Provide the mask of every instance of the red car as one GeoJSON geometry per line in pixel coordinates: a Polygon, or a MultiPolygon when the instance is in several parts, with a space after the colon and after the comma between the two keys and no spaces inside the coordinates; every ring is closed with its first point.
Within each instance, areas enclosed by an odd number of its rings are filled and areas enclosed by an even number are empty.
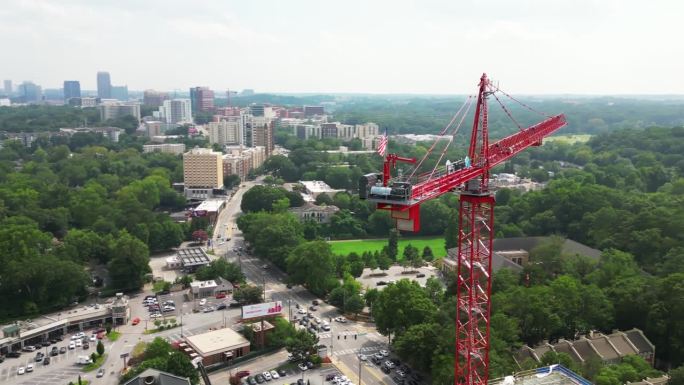
{"type": "Polygon", "coordinates": [[[246,377],[250,375],[250,371],[244,370],[243,371],[239,371],[236,373],[236,377],[239,378],[241,378],[246,377]]]}
{"type": "Polygon", "coordinates": [[[140,322],[140,318],[137,317],[132,320],[132,325],[138,325],[140,322]]]}
{"type": "Polygon", "coordinates": [[[217,293],[215,296],[216,299],[221,299],[226,297],[226,294],[224,293],[217,293]]]}
{"type": "Polygon", "coordinates": [[[96,337],[96,338],[101,340],[102,339],[103,339],[105,335],[105,331],[101,331],[103,332],[98,332],[97,336],[96,337]]]}

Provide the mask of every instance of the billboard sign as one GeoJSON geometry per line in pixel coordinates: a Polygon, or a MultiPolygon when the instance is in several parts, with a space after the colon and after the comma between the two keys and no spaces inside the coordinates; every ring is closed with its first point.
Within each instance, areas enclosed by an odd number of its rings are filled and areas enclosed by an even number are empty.
{"type": "Polygon", "coordinates": [[[260,317],[271,316],[279,315],[282,310],[282,301],[274,301],[276,302],[271,302],[252,305],[244,306],[242,308],[242,319],[248,319],[260,317]]]}

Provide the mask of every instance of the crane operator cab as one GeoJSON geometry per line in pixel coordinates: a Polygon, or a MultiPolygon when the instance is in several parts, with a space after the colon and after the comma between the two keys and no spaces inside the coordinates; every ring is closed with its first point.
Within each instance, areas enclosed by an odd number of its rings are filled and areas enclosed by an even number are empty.
{"type": "Polygon", "coordinates": [[[454,162],[452,162],[448,160],[446,162],[446,169],[447,175],[464,168],[470,168],[471,166],[471,161],[470,159],[467,155],[464,159],[458,160],[454,162]]]}

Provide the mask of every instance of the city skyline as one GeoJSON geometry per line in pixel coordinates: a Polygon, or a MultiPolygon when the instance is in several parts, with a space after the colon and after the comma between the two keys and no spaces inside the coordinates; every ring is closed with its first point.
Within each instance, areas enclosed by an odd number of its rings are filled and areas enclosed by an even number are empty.
{"type": "Polygon", "coordinates": [[[131,90],[185,90],[201,84],[219,92],[252,88],[262,92],[297,93],[386,93],[461,94],[473,92],[475,80],[485,71],[504,88],[515,94],[683,94],[684,85],[677,67],[684,57],[676,47],[678,17],[684,10],[684,4],[665,0],[646,7],[635,1],[605,1],[582,0],[571,4],[530,0],[511,3],[501,0],[489,2],[487,8],[474,1],[454,3],[445,1],[413,2],[316,2],[312,1],[243,3],[211,1],[198,4],[178,2],[108,2],[95,4],[79,0],[59,3],[40,1],[8,1],[0,15],[0,32],[9,37],[4,52],[18,52],[0,66],[0,76],[17,84],[28,79],[46,89],[57,88],[67,79],[79,80],[83,90],[96,89],[96,72],[108,71],[119,84],[127,84],[131,90]],[[52,57],[60,57],[46,69],[44,64],[52,57]]]}

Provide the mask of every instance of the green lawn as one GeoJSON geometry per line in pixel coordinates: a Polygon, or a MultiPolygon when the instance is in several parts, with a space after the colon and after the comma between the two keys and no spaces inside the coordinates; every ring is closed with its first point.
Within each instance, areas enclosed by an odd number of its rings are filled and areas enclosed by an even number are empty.
{"type": "Polygon", "coordinates": [[[101,367],[104,362],[106,358],[107,354],[103,354],[102,356],[98,356],[96,360],[92,363],[85,366],[82,370],[84,372],[88,372],[92,371],[101,367]]]}
{"type": "Polygon", "coordinates": [[[113,342],[117,340],[120,336],[121,335],[120,332],[114,331],[109,331],[111,332],[107,334],[108,339],[113,342]]]}
{"type": "MultiPolygon", "coordinates": [[[[354,252],[361,254],[365,251],[380,251],[387,243],[387,239],[372,239],[360,240],[333,241],[329,242],[332,248],[333,253],[344,255],[354,252]]],[[[444,237],[417,237],[413,238],[399,238],[399,259],[401,259],[406,245],[410,244],[419,249],[421,253],[425,246],[429,246],[432,250],[435,257],[443,257],[447,254],[444,245],[444,237]]]]}
{"type": "Polygon", "coordinates": [[[574,135],[566,135],[554,136],[548,137],[543,140],[546,142],[554,142],[552,141],[562,142],[570,144],[578,143],[584,143],[590,140],[593,135],[583,134],[576,134],[574,135]]]}

